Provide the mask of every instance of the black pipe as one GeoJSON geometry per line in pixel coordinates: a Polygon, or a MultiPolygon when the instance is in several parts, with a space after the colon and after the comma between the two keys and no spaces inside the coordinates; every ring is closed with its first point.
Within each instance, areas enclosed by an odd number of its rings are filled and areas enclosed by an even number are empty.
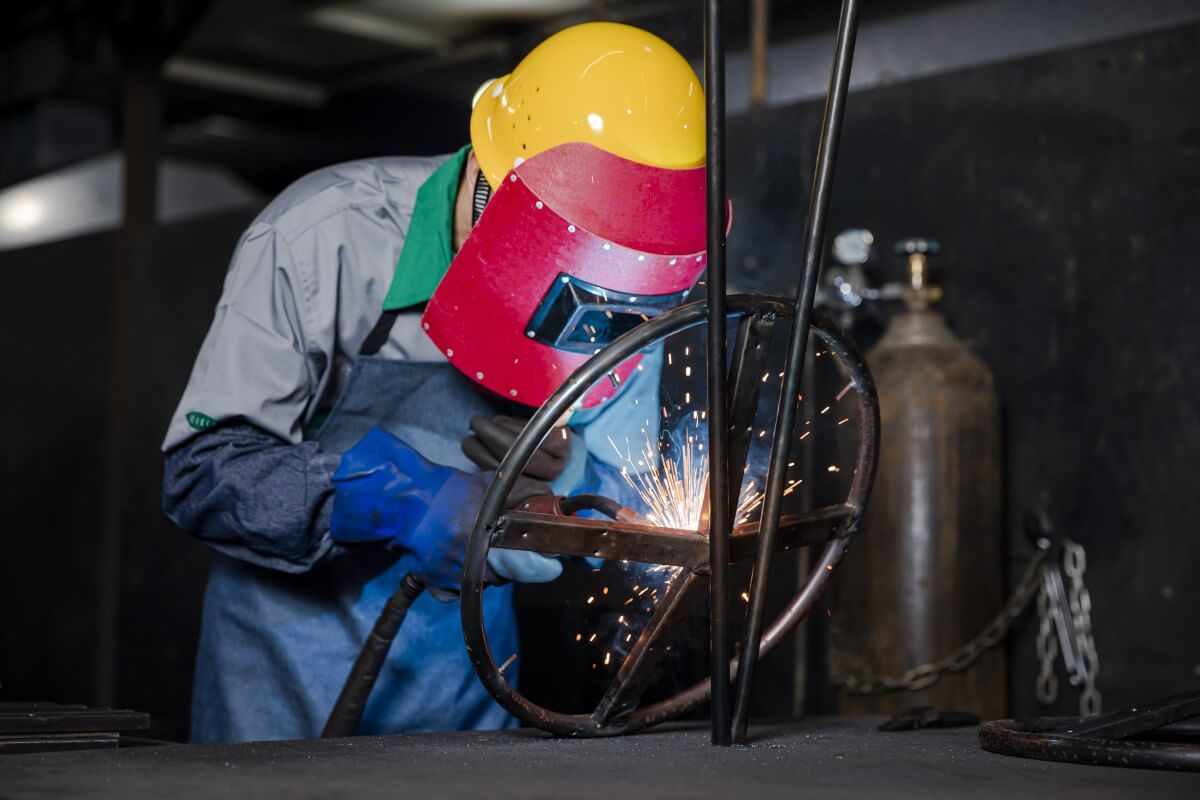
{"type": "Polygon", "coordinates": [[[770,562],[775,550],[790,447],[803,371],[826,222],[858,22],[858,0],[843,0],[826,103],[820,136],[805,233],[801,279],[795,302],[795,308],[765,488],[757,556],[752,576],[743,651],[738,668],[733,737],[738,744],[746,741],[750,700],[764,617],[770,562]]]}
{"type": "Polygon", "coordinates": [[[731,524],[729,493],[728,441],[726,391],[726,214],[724,130],[725,124],[724,69],[721,0],[706,0],[704,31],[704,57],[706,102],[707,264],[708,332],[707,372],[708,382],[709,503],[710,621],[712,690],[711,700],[712,744],[723,746],[730,745],[729,668],[731,652],[728,619],[728,556],[731,524]]]}
{"type": "Polygon", "coordinates": [[[377,681],[380,669],[405,618],[411,605],[424,589],[424,584],[409,572],[404,577],[395,593],[387,602],[361,649],[322,731],[322,738],[354,736],[367,702],[377,681]]]}

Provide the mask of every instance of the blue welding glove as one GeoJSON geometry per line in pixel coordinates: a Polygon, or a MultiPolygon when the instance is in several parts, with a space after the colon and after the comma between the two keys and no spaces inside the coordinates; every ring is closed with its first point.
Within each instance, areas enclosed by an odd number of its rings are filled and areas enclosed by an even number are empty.
{"type": "MultiPolygon", "coordinates": [[[[330,536],[342,544],[377,542],[412,555],[416,562],[414,574],[430,588],[457,591],[460,587],[467,543],[486,490],[494,477],[492,473],[468,474],[452,468],[431,463],[404,442],[380,428],[373,428],[351,449],[345,453],[333,477],[334,493],[330,536]]],[[[525,582],[547,582],[561,575],[562,565],[556,560],[533,552],[496,550],[489,553],[490,577],[525,582]]],[[[535,481],[520,479],[506,501],[509,508],[535,495],[551,493],[548,487],[535,481]]]]}

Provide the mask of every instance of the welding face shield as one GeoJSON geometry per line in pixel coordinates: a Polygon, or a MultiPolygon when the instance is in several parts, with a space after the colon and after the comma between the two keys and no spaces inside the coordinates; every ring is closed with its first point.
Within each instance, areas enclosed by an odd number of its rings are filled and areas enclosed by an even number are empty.
{"type": "MultiPolygon", "coordinates": [[[[667,169],[637,163],[584,143],[568,143],[546,150],[513,168],[499,185],[426,307],[422,326],[450,362],[464,374],[495,394],[532,406],[539,406],[590,356],[638,324],[682,302],[705,267],[705,168],[667,169]]],[[[583,408],[609,400],[637,365],[637,356],[616,368],[608,381],[597,385],[584,397],[583,408]]]]}

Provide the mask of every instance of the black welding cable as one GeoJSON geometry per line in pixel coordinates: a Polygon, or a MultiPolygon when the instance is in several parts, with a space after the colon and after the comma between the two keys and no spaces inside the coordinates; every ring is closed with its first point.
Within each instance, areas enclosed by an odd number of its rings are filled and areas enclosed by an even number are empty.
{"type": "Polygon", "coordinates": [[[385,605],[354,663],[341,692],[329,716],[322,732],[322,738],[354,736],[363,712],[378,678],[382,666],[411,605],[426,587],[416,577],[409,573],[404,576],[397,590],[385,605]]]}
{"type": "MultiPolygon", "coordinates": [[[[322,732],[322,738],[351,736],[355,734],[363,712],[375,685],[382,666],[411,605],[424,589],[424,585],[409,572],[402,580],[397,590],[384,606],[350,671],[322,732]]],[[[578,495],[560,500],[560,507],[565,514],[573,514],[586,509],[599,511],[616,520],[627,510],[614,500],[600,495],[578,495]]]]}

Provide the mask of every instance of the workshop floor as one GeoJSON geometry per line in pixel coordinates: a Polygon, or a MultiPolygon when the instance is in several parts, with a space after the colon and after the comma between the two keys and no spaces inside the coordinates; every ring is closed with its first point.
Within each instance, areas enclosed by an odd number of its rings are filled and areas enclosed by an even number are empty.
{"type": "Polygon", "coordinates": [[[756,727],[751,747],[726,749],[710,748],[706,726],[682,726],[606,740],[555,740],[533,731],[438,734],[222,745],[175,745],[121,750],[0,756],[0,797],[152,796],[173,798],[286,794],[290,797],[459,797],[603,798],[688,797],[938,798],[945,797],[1010,797],[1034,800],[1053,798],[1200,797],[1200,775],[1048,763],[988,754],[979,748],[975,728],[897,733],[879,733],[869,719],[825,719],[756,727]]]}

